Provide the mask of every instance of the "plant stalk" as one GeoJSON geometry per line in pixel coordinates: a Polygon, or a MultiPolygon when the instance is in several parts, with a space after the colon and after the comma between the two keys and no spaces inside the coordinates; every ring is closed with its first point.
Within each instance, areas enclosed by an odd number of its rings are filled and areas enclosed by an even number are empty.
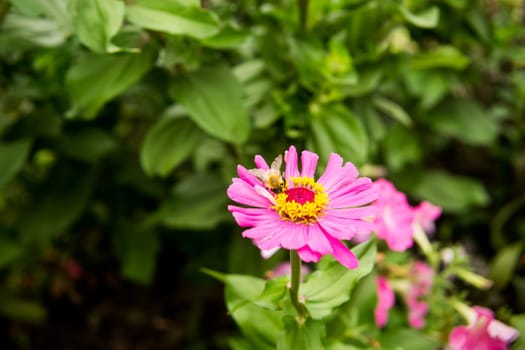
{"type": "Polygon", "coordinates": [[[309,0],[298,0],[299,14],[299,18],[300,30],[305,33],[307,26],[308,10],[309,4],[309,0]]]}
{"type": "Polygon", "coordinates": [[[297,312],[297,319],[298,323],[302,323],[306,320],[307,316],[307,311],[304,305],[299,300],[299,288],[301,281],[301,260],[296,250],[290,250],[291,277],[291,286],[289,290],[292,303],[295,308],[297,312]]]}

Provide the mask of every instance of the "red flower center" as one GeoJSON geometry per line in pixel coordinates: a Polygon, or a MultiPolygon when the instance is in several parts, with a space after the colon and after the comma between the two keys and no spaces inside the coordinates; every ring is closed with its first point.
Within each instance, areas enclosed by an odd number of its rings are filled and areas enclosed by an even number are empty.
{"type": "Polygon", "coordinates": [[[303,204],[307,202],[313,202],[315,197],[315,192],[312,191],[308,189],[301,187],[295,187],[297,188],[292,188],[285,191],[285,192],[287,196],[286,201],[288,202],[295,201],[296,203],[303,204]]]}

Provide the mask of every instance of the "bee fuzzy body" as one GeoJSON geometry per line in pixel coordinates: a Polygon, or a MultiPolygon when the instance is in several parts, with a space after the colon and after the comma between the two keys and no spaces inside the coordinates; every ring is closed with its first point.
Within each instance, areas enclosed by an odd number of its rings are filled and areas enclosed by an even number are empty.
{"type": "Polygon", "coordinates": [[[272,163],[270,169],[265,170],[263,169],[251,169],[250,172],[258,178],[264,183],[265,187],[275,194],[278,194],[284,191],[286,187],[286,184],[281,172],[282,158],[280,154],[272,163]]]}

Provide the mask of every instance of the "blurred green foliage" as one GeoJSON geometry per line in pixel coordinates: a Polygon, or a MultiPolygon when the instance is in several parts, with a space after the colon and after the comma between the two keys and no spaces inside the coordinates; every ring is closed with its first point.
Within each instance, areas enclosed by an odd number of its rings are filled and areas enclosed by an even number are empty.
{"type": "Polygon", "coordinates": [[[86,271],[117,266],[122,277],[140,284],[151,284],[156,274],[158,257],[164,250],[184,256],[181,262],[174,255],[171,262],[182,275],[205,265],[218,270],[228,268],[233,272],[262,272],[256,251],[240,239],[226,208],[226,189],[239,163],[249,166],[256,152],[272,158],[292,143],[319,153],[323,163],[332,151],[357,164],[366,176],[387,176],[415,199],[427,199],[443,207],[446,214],[437,237],[442,239],[472,241],[477,253],[493,261],[491,275],[499,289],[509,289],[523,312],[525,308],[525,278],[501,271],[524,271],[522,241],[525,237],[525,93],[524,2],[487,0],[320,0],[316,1],[136,0],[0,0],[0,278],[1,312],[7,318],[38,321],[45,318],[46,309],[41,304],[50,291],[50,267],[75,259],[86,271]]]}

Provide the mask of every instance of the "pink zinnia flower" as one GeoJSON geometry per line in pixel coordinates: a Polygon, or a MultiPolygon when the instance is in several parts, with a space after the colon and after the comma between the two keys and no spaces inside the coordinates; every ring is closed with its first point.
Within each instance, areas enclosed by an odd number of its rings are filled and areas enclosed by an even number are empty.
{"type": "Polygon", "coordinates": [[[378,276],[376,279],[377,291],[377,296],[378,300],[374,312],[375,320],[377,327],[384,327],[388,320],[388,314],[390,309],[394,306],[395,298],[394,292],[386,278],[382,276],[378,276]]]}
{"type": "Polygon", "coordinates": [[[508,343],[512,342],[519,334],[517,330],[494,319],[493,312],[489,309],[482,307],[473,307],[474,314],[473,318],[468,326],[459,326],[454,328],[450,334],[449,341],[449,350],[504,350],[508,348],[508,343]]]}
{"type": "Polygon", "coordinates": [[[340,263],[348,268],[358,267],[358,259],[340,240],[350,240],[355,234],[371,231],[373,225],[363,219],[374,214],[374,207],[367,205],[378,197],[372,188],[370,179],[364,177],[358,178],[358,171],[350,161],[343,164],[343,159],[337,154],[331,153],[324,174],[316,180],[314,176],[319,156],[309,151],[302,151],[301,156],[301,172],[298,167],[298,156],[295,147],[291,146],[284,156],[285,166],[284,175],[280,170],[281,156],[277,157],[270,167],[260,155],[255,157],[256,169],[249,170],[239,165],[237,170],[240,178],[234,178],[226,193],[232,200],[248,207],[228,206],[237,223],[242,227],[249,227],[243,233],[244,237],[250,238],[263,251],[269,251],[280,248],[297,251],[301,259],[306,262],[317,262],[324,254],[332,254],[340,263]]]}
{"type": "Polygon", "coordinates": [[[377,215],[374,221],[375,229],[378,237],[386,241],[389,248],[395,251],[403,251],[409,248],[413,245],[413,229],[412,225],[414,220],[414,213],[406,198],[405,194],[397,190],[392,183],[384,179],[378,179],[373,183],[373,187],[378,192],[379,198],[373,203],[377,208],[377,215]]]}
{"type": "Polygon", "coordinates": [[[410,326],[417,329],[425,327],[425,317],[428,311],[428,303],[423,299],[430,294],[433,282],[434,272],[432,268],[424,262],[418,261],[413,266],[411,270],[412,282],[410,289],[405,298],[408,309],[408,321],[410,326]]]}

